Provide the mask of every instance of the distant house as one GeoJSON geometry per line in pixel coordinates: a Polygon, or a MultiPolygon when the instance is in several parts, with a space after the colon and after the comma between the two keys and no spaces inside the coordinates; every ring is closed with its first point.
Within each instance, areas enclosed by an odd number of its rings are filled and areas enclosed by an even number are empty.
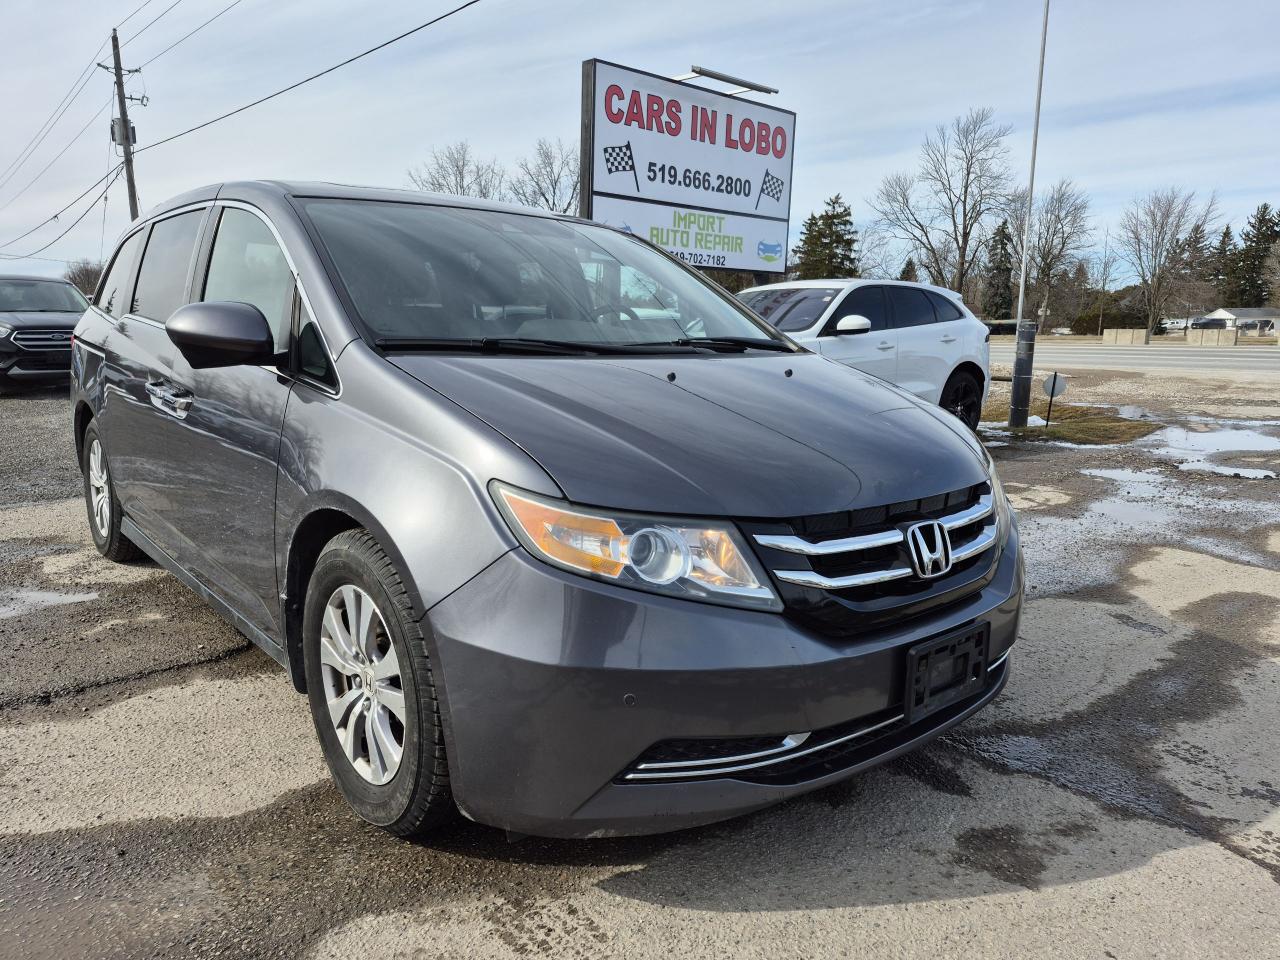
{"type": "Polygon", "coordinates": [[[1252,328],[1260,325],[1264,328],[1280,326],[1280,307],[1227,307],[1221,308],[1205,315],[1206,319],[1223,319],[1229,328],[1244,325],[1252,328]]]}

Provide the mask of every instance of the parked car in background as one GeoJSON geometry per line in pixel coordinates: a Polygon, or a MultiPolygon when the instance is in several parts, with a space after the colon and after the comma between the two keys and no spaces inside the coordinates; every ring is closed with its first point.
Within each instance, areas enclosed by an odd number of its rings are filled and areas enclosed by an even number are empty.
{"type": "MultiPolygon", "coordinates": [[[[521,833],[588,837],[664,831],[715,821],[832,783],[919,746],[984,707],[1006,683],[1021,609],[1023,574],[1017,527],[990,458],[972,433],[938,408],[799,347],[675,258],[624,232],[540,211],[416,192],[276,182],[215,185],[172,200],[135,223],[115,251],[75,337],[72,421],[92,539],[107,559],[152,556],[286,667],[309,703],[322,750],[340,790],[360,816],[399,835],[421,834],[458,808],[469,818],[521,833]]],[[[243,757],[243,776],[271,777],[270,750],[243,757]]]]}
{"type": "Polygon", "coordinates": [[[821,355],[899,385],[924,400],[949,410],[972,429],[977,426],[989,387],[989,332],[954,292],[930,285],[901,281],[857,280],[810,280],[778,283],[746,289],[737,294],[741,301],[777,328],[821,355]]]}
{"type": "Polygon", "coordinates": [[[65,382],[71,370],[71,343],[74,327],[88,307],[87,300],[74,285],[64,280],[34,276],[0,275],[0,394],[35,385],[65,382]]]}
{"type": "Polygon", "coordinates": [[[1221,318],[1198,317],[1193,319],[1190,325],[1191,329],[1227,329],[1227,323],[1225,319],[1221,318]]]}

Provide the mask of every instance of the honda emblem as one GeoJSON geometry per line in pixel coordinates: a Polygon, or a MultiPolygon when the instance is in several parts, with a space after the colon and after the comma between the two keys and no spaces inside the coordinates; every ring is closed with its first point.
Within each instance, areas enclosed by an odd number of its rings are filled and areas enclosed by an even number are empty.
{"type": "Polygon", "coordinates": [[[952,553],[948,531],[939,521],[929,520],[916,523],[907,528],[906,537],[908,547],[916,575],[922,578],[932,578],[940,576],[948,572],[952,565],[952,553]]]}

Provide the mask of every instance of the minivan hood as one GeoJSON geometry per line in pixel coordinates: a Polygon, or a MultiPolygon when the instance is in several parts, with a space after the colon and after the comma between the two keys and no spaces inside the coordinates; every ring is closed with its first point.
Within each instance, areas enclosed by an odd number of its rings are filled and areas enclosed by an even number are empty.
{"type": "Polygon", "coordinates": [[[73,329],[83,314],[79,312],[43,312],[21,311],[0,311],[0,323],[19,329],[24,328],[37,328],[41,327],[73,329]]]}
{"type": "Polygon", "coordinates": [[[764,356],[720,355],[591,358],[400,355],[388,358],[399,368],[464,407],[517,444],[539,462],[572,502],[625,510],[684,515],[777,518],[831,512],[927,496],[981,482],[986,473],[976,449],[920,402],[870,377],[814,354],[764,356]]]}

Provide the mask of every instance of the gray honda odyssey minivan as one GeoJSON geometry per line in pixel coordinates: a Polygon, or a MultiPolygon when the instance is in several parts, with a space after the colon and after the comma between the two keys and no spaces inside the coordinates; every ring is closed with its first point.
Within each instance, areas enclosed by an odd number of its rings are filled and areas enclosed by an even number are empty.
{"type": "Polygon", "coordinates": [[[959,420],[889,385],[804,350],[664,252],[628,234],[566,216],[430,194],[304,183],[217,184],[173,199],[134,224],[120,243],[74,336],[72,406],[90,529],[101,554],[117,562],[151,556],[283,665],[309,704],[335,782],[360,816],[401,836],[423,832],[453,812],[515,832],[566,837],[658,832],[724,819],[833,782],[916,747],[985,706],[1006,684],[1023,591],[1017,527],[988,455],[959,420]]]}

